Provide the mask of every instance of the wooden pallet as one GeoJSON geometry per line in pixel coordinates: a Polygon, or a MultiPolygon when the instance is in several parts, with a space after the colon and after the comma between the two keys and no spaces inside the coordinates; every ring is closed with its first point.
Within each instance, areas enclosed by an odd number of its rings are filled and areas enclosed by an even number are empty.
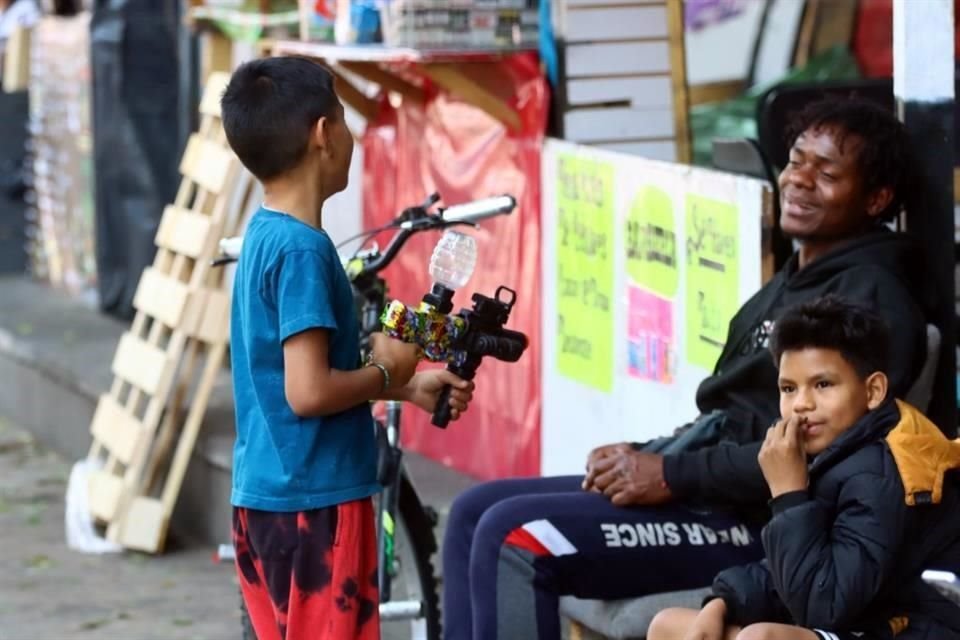
{"type": "Polygon", "coordinates": [[[213,387],[226,355],[228,334],[229,298],[228,293],[220,288],[208,288],[199,294],[205,299],[202,318],[188,340],[187,352],[179,379],[154,442],[136,493],[118,520],[117,541],[128,548],[154,553],[163,551],[171,517],[202,423],[213,387]]]}
{"type": "Polygon", "coordinates": [[[131,327],[121,338],[111,367],[114,377],[110,391],[101,396],[90,428],[93,439],[88,458],[103,466],[90,477],[89,502],[94,520],[107,525],[107,538],[127,546],[148,551],[161,551],[169,518],[209,394],[226,345],[229,310],[228,295],[217,286],[218,274],[212,274],[210,264],[233,211],[244,176],[239,162],[227,146],[220,122],[219,99],[228,80],[227,74],[215,74],[209,79],[200,108],[202,127],[190,138],[179,168],[183,177],[175,202],[166,208],[156,235],[157,253],[153,264],[143,271],[134,300],[136,314],[131,327]],[[208,346],[206,363],[182,437],[174,455],[174,463],[159,500],[148,498],[146,482],[155,481],[165,451],[170,448],[177,426],[178,409],[171,405],[171,390],[191,383],[198,354],[208,346]]]}

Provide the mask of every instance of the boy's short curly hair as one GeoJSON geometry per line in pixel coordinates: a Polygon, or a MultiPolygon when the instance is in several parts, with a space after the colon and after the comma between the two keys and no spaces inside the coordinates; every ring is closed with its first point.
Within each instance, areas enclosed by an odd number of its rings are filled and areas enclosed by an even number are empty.
{"type": "Polygon", "coordinates": [[[838,144],[842,147],[846,135],[853,135],[860,139],[861,143],[857,158],[865,192],[869,193],[888,185],[894,193],[891,202],[878,217],[879,222],[891,220],[903,210],[911,211],[916,187],[908,135],[904,126],[890,111],[865,99],[853,97],[828,97],[810,103],[793,117],[786,133],[787,148],[792,147],[797,138],[806,131],[825,129],[838,131],[839,137],[838,144]]]}
{"type": "Polygon", "coordinates": [[[260,180],[275,178],[295,167],[301,160],[306,150],[310,131],[321,117],[332,118],[339,117],[339,102],[334,89],[334,77],[328,69],[317,63],[304,58],[290,57],[272,57],[245,62],[234,72],[221,100],[222,120],[228,142],[243,164],[260,180]]]}
{"type": "Polygon", "coordinates": [[[840,353],[854,368],[863,379],[877,371],[886,373],[888,365],[889,331],[883,319],[872,310],[832,294],[815,299],[810,302],[788,308],[776,322],[770,337],[769,348],[777,367],[785,351],[798,351],[809,348],[831,349],[840,353]]]}

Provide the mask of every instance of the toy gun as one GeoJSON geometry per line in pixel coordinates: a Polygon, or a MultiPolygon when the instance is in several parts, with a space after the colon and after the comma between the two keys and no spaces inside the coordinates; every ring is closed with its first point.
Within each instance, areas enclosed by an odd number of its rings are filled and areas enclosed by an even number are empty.
{"type": "MultiPolygon", "coordinates": [[[[451,314],[454,289],[464,284],[471,274],[475,263],[475,248],[472,237],[448,230],[435,249],[429,267],[434,280],[432,290],[424,296],[418,307],[413,308],[395,300],[388,305],[381,318],[383,332],[392,337],[419,345],[428,360],[447,363],[447,369],[464,380],[473,380],[483,357],[489,356],[507,362],[517,362],[528,345],[527,337],[522,333],[504,328],[516,299],[516,292],[504,286],[498,288],[493,298],[475,292],[472,297],[474,307],[451,314]]],[[[432,418],[432,424],[442,428],[448,425],[451,415],[449,403],[450,386],[442,391],[432,418]]]]}

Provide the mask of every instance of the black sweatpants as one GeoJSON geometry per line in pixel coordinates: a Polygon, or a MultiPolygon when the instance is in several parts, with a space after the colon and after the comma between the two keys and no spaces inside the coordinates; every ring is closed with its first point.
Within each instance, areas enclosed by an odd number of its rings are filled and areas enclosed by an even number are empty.
{"type": "Polygon", "coordinates": [[[708,586],[717,572],[731,566],[758,560],[763,554],[758,528],[746,525],[731,514],[693,509],[675,504],[658,507],[615,508],[605,496],[581,490],[582,475],[493,481],[470,489],[454,501],[443,546],[444,636],[447,640],[559,640],[558,598],[563,594],[595,599],[618,599],[708,586]]]}

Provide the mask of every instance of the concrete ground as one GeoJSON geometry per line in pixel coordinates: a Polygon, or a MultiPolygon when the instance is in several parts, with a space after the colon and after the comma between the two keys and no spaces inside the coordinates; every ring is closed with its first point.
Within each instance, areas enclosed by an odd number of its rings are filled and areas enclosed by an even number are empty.
{"type": "MultiPolygon", "coordinates": [[[[65,493],[72,462],[42,446],[29,432],[0,417],[0,508],[0,640],[232,640],[241,638],[238,588],[232,562],[214,563],[215,545],[193,541],[185,546],[174,542],[163,555],[155,556],[132,552],[89,556],[66,547],[64,525],[65,493]]],[[[408,623],[383,623],[382,640],[411,640],[408,623]]]]}
{"type": "Polygon", "coordinates": [[[64,494],[71,464],[64,458],[38,444],[29,433],[0,418],[0,519],[0,640],[175,640],[232,640],[241,636],[236,582],[231,564],[214,564],[211,547],[203,545],[172,549],[163,556],[153,557],[137,553],[88,555],[69,550],[64,541],[64,494]]]}

